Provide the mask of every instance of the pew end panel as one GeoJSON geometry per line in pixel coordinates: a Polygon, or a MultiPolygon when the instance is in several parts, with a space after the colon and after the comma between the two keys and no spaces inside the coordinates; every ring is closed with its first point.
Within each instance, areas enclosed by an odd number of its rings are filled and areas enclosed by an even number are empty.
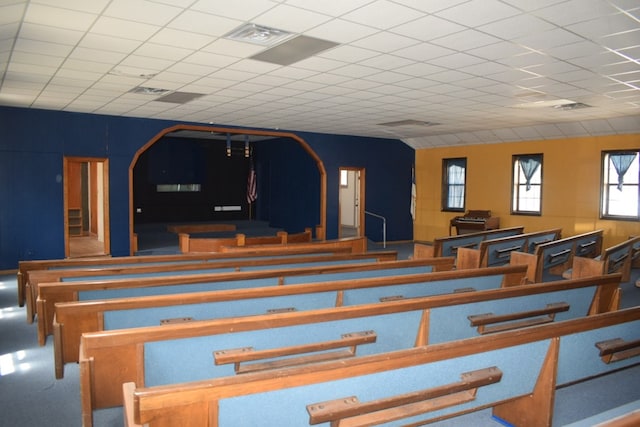
{"type": "Polygon", "coordinates": [[[414,259],[431,258],[438,257],[441,255],[435,253],[433,244],[419,243],[414,243],[414,248],[412,258],[414,259]]]}
{"type": "Polygon", "coordinates": [[[510,265],[522,265],[526,266],[526,276],[524,280],[523,279],[523,284],[530,284],[535,283],[538,275],[537,271],[538,267],[538,258],[536,255],[522,252],[516,252],[511,252],[510,265]]]}
{"type": "Polygon", "coordinates": [[[479,249],[466,248],[462,247],[457,250],[456,267],[458,269],[468,269],[479,268],[482,266],[480,265],[481,253],[479,249]]]}

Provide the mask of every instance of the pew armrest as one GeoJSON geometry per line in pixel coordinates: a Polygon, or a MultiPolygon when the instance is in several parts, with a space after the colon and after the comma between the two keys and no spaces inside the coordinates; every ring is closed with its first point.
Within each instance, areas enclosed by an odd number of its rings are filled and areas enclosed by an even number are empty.
{"type": "Polygon", "coordinates": [[[427,389],[366,402],[360,402],[356,396],[349,397],[307,405],[307,411],[309,415],[309,424],[312,425],[329,422],[333,425],[345,426],[363,426],[372,425],[372,420],[380,424],[468,402],[474,400],[479,387],[501,382],[502,371],[495,366],[483,369],[462,373],[460,381],[427,389]]]}
{"type": "Polygon", "coordinates": [[[545,308],[501,315],[496,315],[492,313],[487,313],[475,315],[469,315],[470,325],[477,328],[479,334],[487,334],[547,323],[553,322],[556,313],[568,311],[570,307],[568,303],[562,302],[547,304],[545,308]]]}
{"type": "Polygon", "coordinates": [[[603,362],[607,364],[623,360],[640,355],[640,340],[626,341],[620,338],[615,338],[613,339],[599,342],[594,345],[600,350],[600,356],[603,362]]]}
{"type": "Polygon", "coordinates": [[[246,347],[235,349],[218,350],[213,353],[215,365],[233,364],[237,374],[261,371],[345,358],[352,357],[356,354],[357,346],[376,342],[377,338],[375,331],[366,331],[343,334],[341,339],[265,350],[256,350],[252,347],[246,347]],[[255,362],[259,360],[264,362],[242,365],[242,363],[255,362]],[[284,358],[285,359],[263,361],[267,359],[284,358]],[[303,355],[297,357],[289,357],[289,356],[303,355]]]}

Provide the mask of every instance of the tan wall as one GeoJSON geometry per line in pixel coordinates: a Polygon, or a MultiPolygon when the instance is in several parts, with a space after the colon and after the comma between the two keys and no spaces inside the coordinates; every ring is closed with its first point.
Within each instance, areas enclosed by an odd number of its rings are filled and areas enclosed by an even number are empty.
{"type": "Polygon", "coordinates": [[[441,180],[442,158],[467,157],[467,182],[466,209],[490,209],[493,216],[500,217],[500,227],[524,226],[527,233],[561,226],[563,236],[569,236],[601,228],[605,230],[605,247],[615,244],[633,235],[640,234],[640,222],[603,220],[599,218],[601,161],[602,150],[627,149],[640,149],[640,134],[594,137],[449,147],[416,150],[417,211],[414,226],[414,239],[418,241],[429,241],[449,234],[449,220],[460,213],[441,211],[441,180]],[[512,155],[543,153],[543,185],[542,216],[510,215],[512,155]]]}

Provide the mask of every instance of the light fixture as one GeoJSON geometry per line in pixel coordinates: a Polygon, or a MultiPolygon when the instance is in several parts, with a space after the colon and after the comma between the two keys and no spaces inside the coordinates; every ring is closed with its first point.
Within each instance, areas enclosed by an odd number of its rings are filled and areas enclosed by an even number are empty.
{"type": "Polygon", "coordinates": [[[250,155],[249,140],[249,136],[247,135],[245,135],[245,139],[244,152],[245,158],[248,158],[250,155]]]}
{"type": "Polygon", "coordinates": [[[247,23],[226,34],[224,38],[237,41],[246,42],[267,46],[271,46],[293,35],[292,33],[282,30],[259,25],[251,23],[247,23]]]}
{"type": "Polygon", "coordinates": [[[227,135],[227,141],[226,139],[227,146],[226,151],[227,157],[231,157],[231,136],[228,132],[227,135]]]}

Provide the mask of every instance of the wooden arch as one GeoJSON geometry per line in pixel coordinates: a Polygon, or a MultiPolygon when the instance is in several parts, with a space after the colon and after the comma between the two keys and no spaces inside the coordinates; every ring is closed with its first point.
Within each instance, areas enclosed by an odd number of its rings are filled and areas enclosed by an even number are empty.
{"type": "Polygon", "coordinates": [[[299,143],[306,152],[315,160],[320,176],[320,222],[316,227],[316,238],[320,240],[325,240],[326,236],[326,198],[327,186],[326,171],[322,161],[305,140],[293,133],[276,131],[229,128],[212,126],[180,125],[177,125],[164,129],[151,139],[135,153],[129,167],[129,222],[130,252],[132,256],[137,248],[137,243],[134,234],[134,215],[133,184],[133,174],[134,168],[141,154],[167,134],[181,130],[212,132],[226,134],[234,134],[264,136],[283,138],[290,138],[299,143]]]}

